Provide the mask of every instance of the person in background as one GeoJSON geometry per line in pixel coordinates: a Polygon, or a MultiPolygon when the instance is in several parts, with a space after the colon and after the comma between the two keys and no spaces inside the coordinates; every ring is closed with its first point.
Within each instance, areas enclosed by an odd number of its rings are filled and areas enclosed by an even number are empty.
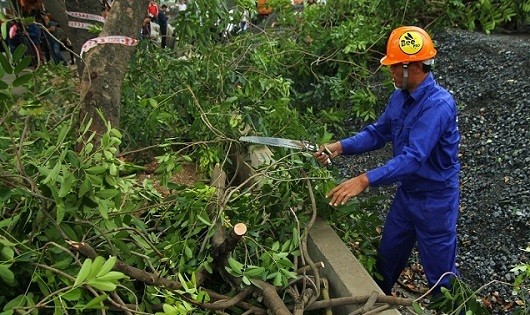
{"type": "Polygon", "coordinates": [[[422,29],[411,25],[393,29],[387,42],[386,54],[381,60],[381,64],[390,67],[390,73],[396,89],[392,94],[384,111],[375,123],[369,125],[354,136],[323,146],[315,155],[319,162],[326,163],[327,157],[332,159],[341,154],[347,155],[358,154],[382,148],[386,143],[391,142],[393,146],[393,157],[386,164],[349,179],[332,189],[327,195],[330,199],[330,205],[337,206],[344,205],[349,199],[362,193],[367,187],[397,183],[397,190],[386,220],[378,252],[377,271],[382,276],[382,280],[376,280],[384,293],[390,295],[392,288],[406,264],[416,242],[427,279],[434,295],[440,294],[440,286],[450,287],[450,279],[457,276],[456,264],[457,234],[456,227],[459,208],[459,176],[460,166],[458,155],[460,138],[457,119],[457,107],[451,94],[435,82],[431,68],[437,52],[429,35],[422,29]],[[440,278],[439,285],[435,285],[440,278]]]}
{"type": "Polygon", "coordinates": [[[150,0],[148,5],[147,12],[148,16],[150,17],[153,22],[158,23],[157,19],[159,11],[159,10],[158,6],[154,0],[150,0]]]}
{"type": "Polygon", "coordinates": [[[46,33],[45,36],[46,41],[47,41],[51,51],[50,56],[55,63],[59,64],[67,65],[67,62],[62,54],[61,49],[61,44],[63,40],[66,40],[65,34],[56,21],[48,17],[44,19],[46,23],[47,21],[46,27],[49,33],[50,34],[46,33]]]}
{"type": "Polygon", "coordinates": [[[240,24],[240,31],[243,32],[247,30],[250,18],[250,15],[249,10],[245,9],[243,12],[240,24]]]}
{"type": "Polygon", "coordinates": [[[166,4],[162,5],[157,17],[158,23],[160,27],[161,44],[161,48],[166,48],[167,39],[168,19],[167,15],[166,14],[168,8],[166,4]]]}
{"type": "Polygon", "coordinates": [[[32,50],[32,67],[37,68],[45,59],[45,54],[43,53],[42,44],[43,35],[41,30],[40,25],[46,25],[47,23],[45,20],[45,13],[38,10],[34,10],[31,12],[34,17],[34,22],[30,23],[26,28],[25,33],[29,39],[26,44],[28,48],[32,50]]]}
{"type": "Polygon", "coordinates": [[[149,39],[151,36],[151,18],[147,16],[147,17],[144,18],[141,30],[140,37],[142,39],[149,39]]]}
{"type": "Polygon", "coordinates": [[[20,20],[16,19],[11,8],[6,8],[6,15],[7,21],[1,23],[7,23],[6,28],[8,32],[7,36],[6,41],[11,53],[13,53],[18,46],[23,43],[22,38],[23,26],[20,20]]]}
{"type": "Polygon", "coordinates": [[[187,7],[186,0],[179,0],[178,6],[178,10],[179,12],[183,12],[187,10],[187,7]]]}

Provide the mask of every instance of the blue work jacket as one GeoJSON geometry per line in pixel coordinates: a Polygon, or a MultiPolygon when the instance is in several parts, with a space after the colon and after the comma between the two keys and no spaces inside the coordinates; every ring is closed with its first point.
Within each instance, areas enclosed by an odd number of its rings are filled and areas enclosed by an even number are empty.
{"type": "Polygon", "coordinates": [[[388,142],[393,142],[393,158],[383,165],[367,172],[368,178],[371,186],[386,184],[398,183],[408,192],[441,190],[458,187],[458,175],[460,168],[458,157],[458,148],[460,140],[460,135],[458,129],[457,108],[452,95],[436,83],[431,72],[411,94],[405,90],[397,90],[393,92],[385,110],[376,122],[366,127],[354,136],[340,141],[343,149],[343,154],[357,154],[381,148],[388,142]]]}

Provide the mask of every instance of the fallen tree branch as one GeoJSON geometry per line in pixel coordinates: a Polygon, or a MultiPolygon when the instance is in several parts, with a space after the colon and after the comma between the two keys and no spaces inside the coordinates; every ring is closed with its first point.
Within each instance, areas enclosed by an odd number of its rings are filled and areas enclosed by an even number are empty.
{"type": "Polygon", "coordinates": [[[211,310],[223,310],[235,306],[243,301],[254,289],[253,287],[247,287],[241,291],[233,297],[227,297],[218,300],[214,302],[206,303],[201,303],[196,301],[192,299],[188,299],[188,301],[203,308],[211,310]]]}
{"type": "Polygon", "coordinates": [[[294,272],[297,274],[304,274],[308,272],[306,271],[314,271],[320,269],[325,268],[325,266],[323,262],[319,262],[312,265],[307,265],[303,267],[301,267],[294,272]]]}
{"type": "MultiPolygon", "coordinates": [[[[321,294],[323,300],[326,301],[330,300],[329,287],[329,283],[327,278],[323,277],[322,276],[321,281],[322,285],[321,294]]],[[[332,315],[332,311],[331,307],[327,307],[324,314],[327,315],[332,315]]]]}
{"type": "MultiPolygon", "coordinates": [[[[242,301],[237,304],[237,306],[248,310],[251,314],[260,315],[265,315],[267,314],[266,310],[260,308],[251,304],[242,301]]],[[[211,297],[218,300],[226,300],[231,298],[211,290],[203,288],[202,290],[206,292],[211,297]]]]}
{"type": "Polygon", "coordinates": [[[237,223],[233,228],[228,236],[219,244],[214,244],[212,250],[213,264],[216,268],[219,267],[224,268],[227,263],[228,257],[235,248],[237,244],[246,233],[247,229],[246,225],[242,223],[237,223]]]}
{"type": "MultiPolygon", "coordinates": [[[[167,288],[173,290],[177,290],[182,288],[182,284],[178,281],[170,280],[159,276],[141,269],[130,266],[119,260],[117,260],[114,269],[123,273],[132,278],[143,282],[150,285],[167,288]]],[[[85,256],[94,260],[98,255],[94,249],[88,244],[83,242],[67,241],[71,248],[85,256]]]]}
{"type": "MultiPolygon", "coordinates": [[[[306,310],[314,310],[323,308],[339,306],[346,305],[366,303],[370,297],[370,295],[366,296],[348,297],[335,298],[327,301],[318,301],[314,302],[311,306],[307,307],[306,310]]],[[[380,295],[377,299],[375,303],[383,303],[393,305],[411,306],[413,302],[413,299],[401,298],[392,296],[380,295]]]]}
{"type": "Polygon", "coordinates": [[[292,314],[277,293],[276,288],[272,285],[264,281],[258,280],[253,279],[252,282],[256,287],[260,289],[263,296],[263,300],[269,311],[276,315],[292,315],[292,314]]]}
{"type": "MultiPolygon", "coordinates": [[[[143,282],[147,284],[174,290],[182,289],[182,284],[177,281],[167,279],[134,267],[127,265],[117,259],[114,269],[123,273],[132,278],[143,282]]],[[[210,290],[204,290],[213,298],[220,300],[231,300],[229,302],[223,302],[226,304],[220,304],[215,306],[214,311],[221,305],[220,309],[230,307],[236,305],[246,309],[251,310],[256,314],[266,314],[265,311],[250,304],[242,302],[242,300],[233,300],[229,297],[210,290]],[[227,306],[223,306],[234,302],[234,305],[227,306]]],[[[75,250],[88,258],[95,259],[98,255],[97,253],[89,244],[81,242],[67,241],[68,244],[75,250]]],[[[193,300],[189,300],[189,301],[202,307],[206,308],[219,303],[199,303],[193,300]]]]}
{"type": "Polygon", "coordinates": [[[388,304],[386,304],[370,311],[364,313],[364,315],[367,315],[378,314],[387,309],[390,307],[388,304]]]}
{"type": "Polygon", "coordinates": [[[364,314],[365,313],[372,310],[374,307],[375,302],[376,302],[379,295],[380,294],[376,291],[373,291],[370,296],[369,298],[363,307],[349,314],[350,315],[364,314]]]}

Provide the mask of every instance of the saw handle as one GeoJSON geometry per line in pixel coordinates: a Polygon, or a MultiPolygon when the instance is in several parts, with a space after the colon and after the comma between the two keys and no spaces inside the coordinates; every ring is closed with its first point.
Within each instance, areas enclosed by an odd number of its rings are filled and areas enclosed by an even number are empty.
{"type": "Polygon", "coordinates": [[[333,166],[333,164],[330,158],[329,158],[332,154],[332,152],[327,148],[328,147],[324,145],[324,151],[326,151],[327,152],[322,152],[322,154],[327,154],[328,156],[327,160],[326,161],[326,167],[329,168],[333,166]]]}

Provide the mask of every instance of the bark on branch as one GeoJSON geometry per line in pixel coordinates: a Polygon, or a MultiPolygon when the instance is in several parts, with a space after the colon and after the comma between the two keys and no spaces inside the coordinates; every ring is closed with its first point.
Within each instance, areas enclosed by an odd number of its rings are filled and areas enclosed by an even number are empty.
{"type": "MultiPolygon", "coordinates": [[[[324,301],[318,301],[314,302],[311,306],[307,307],[306,310],[314,310],[323,308],[339,306],[346,305],[366,303],[370,299],[370,295],[365,296],[347,297],[336,298],[324,301]]],[[[392,296],[380,295],[377,299],[375,303],[382,303],[392,305],[412,306],[413,300],[411,299],[401,298],[392,296]]]]}
{"type": "Polygon", "coordinates": [[[214,266],[224,268],[227,263],[228,257],[235,248],[238,243],[241,239],[247,232],[247,228],[245,224],[241,223],[237,223],[233,228],[228,236],[219,244],[214,244],[212,251],[213,262],[214,266]]]}
{"type": "Polygon", "coordinates": [[[254,285],[261,290],[263,296],[263,300],[268,309],[275,315],[292,315],[292,314],[278,294],[274,286],[266,282],[259,280],[253,280],[254,285]]]}

